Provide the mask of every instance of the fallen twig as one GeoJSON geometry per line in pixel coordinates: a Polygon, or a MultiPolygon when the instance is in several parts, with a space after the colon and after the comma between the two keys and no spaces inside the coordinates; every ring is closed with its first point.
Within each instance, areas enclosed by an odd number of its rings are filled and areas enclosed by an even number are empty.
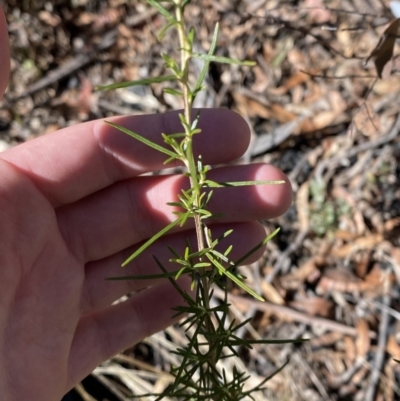
{"type": "MultiPolygon", "coordinates": [[[[261,302],[254,299],[228,294],[228,301],[240,303],[253,307],[261,311],[267,312],[291,318],[296,321],[310,325],[321,326],[328,330],[339,332],[350,336],[355,337],[359,334],[356,329],[338,322],[323,318],[307,315],[285,306],[276,305],[268,302],[261,302]]],[[[221,299],[222,299],[224,294],[219,288],[215,288],[213,293],[221,299]]],[[[368,337],[373,339],[377,337],[376,333],[369,330],[368,337]]]]}

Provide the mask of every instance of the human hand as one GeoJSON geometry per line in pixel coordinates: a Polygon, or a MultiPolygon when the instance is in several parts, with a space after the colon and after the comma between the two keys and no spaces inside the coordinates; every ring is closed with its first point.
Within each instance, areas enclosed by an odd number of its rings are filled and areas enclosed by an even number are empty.
{"type": "MultiPolygon", "coordinates": [[[[166,244],[183,250],[185,237],[195,238],[189,227],[178,229],[155,244],[126,268],[119,267],[137,244],[153,235],[174,218],[171,208],[165,203],[174,199],[186,182],[183,176],[139,176],[145,173],[163,168],[164,156],[106,125],[103,121],[92,121],[43,136],[0,154],[0,392],[2,401],[59,401],[62,396],[102,361],[173,323],[171,308],[182,303],[179,295],[167,281],[105,281],[107,277],[132,274],[154,274],[160,273],[152,258],[153,253],[167,266],[170,255],[166,244]],[[129,291],[141,291],[122,303],[110,305],[129,291]]],[[[230,240],[234,245],[234,256],[240,256],[260,241],[266,234],[257,219],[275,217],[287,209],[291,201],[291,189],[288,183],[283,185],[217,189],[209,206],[216,212],[224,211],[224,216],[213,225],[216,232],[229,228],[235,228],[230,240]]],[[[207,164],[224,163],[239,157],[249,144],[249,131],[247,125],[237,114],[226,110],[201,110],[200,125],[203,131],[194,146],[207,164]]],[[[109,119],[161,144],[161,132],[175,132],[180,128],[177,112],[162,115],[122,117],[109,119]]],[[[268,180],[287,179],[278,169],[266,164],[219,168],[210,172],[210,178],[220,181],[268,180]]],[[[0,14],[0,53],[8,55],[5,19],[0,14]]],[[[0,61],[0,90],[4,91],[9,63],[0,61]]],[[[188,281],[182,280],[181,285],[188,288],[188,281]]]]}

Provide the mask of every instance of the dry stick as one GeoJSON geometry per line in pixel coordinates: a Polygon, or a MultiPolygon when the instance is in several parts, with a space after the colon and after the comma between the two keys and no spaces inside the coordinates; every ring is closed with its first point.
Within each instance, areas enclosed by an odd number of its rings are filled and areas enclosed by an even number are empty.
{"type": "Polygon", "coordinates": [[[378,385],[385,357],[385,351],[387,342],[388,334],[389,322],[390,318],[388,309],[389,310],[391,301],[390,294],[390,280],[386,276],[385,285],[385,293],[382,300],[385,306],[382,310],[381,320],[379,327],[379,334],[377,348],[375,355],[370,381],[366,393],[365,397],[365,401],[374,401],[375,397],[376,389],[378,385]]]}
{"type": "Polygon", "coordinates": [[[33,93],[57,82],[88,64],[97,56],[99,52],[110,47],[115,43],[117,35],[117,29],[112,29],[103,36],[101,43],[94,48],[94,49],[86,54],[80,54],[70,61],[53,70],[47,75],[29,87],[19,98],[31,95],[33,93]]]}
{"type": "MultiPolygon", "coordinates": [[[[111,47],[116,41],[118,30],[114,28],[105,33],[102,38],[101,42],[86,54],[79,54],[70,61],[53,70],[47,75],[29,87],[20,97],[28,96],[35,92],[53,84],[80,69],[91,62],[97,56],[100,51],[103,51],[111,47]]],[[[126,20],[126,25],[131,28],[139,25],[157,13],[157,10],[152,9],[147,12],[129,17],[126,20]]]]}
{"type": "MultiPolygon", "coordinates": [[[[342,333],[350,336],[355,337],[359,334],[356,329],[338,322],[323,318],[307,315],[285,306],[276,305],[268,302],[260,302],[252,298],[245,298],[245,297],[228,294],[228,302],[235,302],[244,304],[250,307],[254,307],[260,311],[271,313],[288,317],[296,321],[311,325],[316,325],[321,326],[328,330],[342,333]]],[[[214,295],[218,296],[218,298],[223,299],[224,297],[224,292],[218,288],[214,288],[214,295]]],[[[369,331],[369,338],[374,339],[378,336],[373,331],[369,331]]]]}
{"type": "Polygon", "coordinates": [[[128,27],[132,28],[140,25],[154,16],[158,13],[158,10],[154,8],[150,8],[150,9],[140,14],[137,14],[127,17],[125,22],[128,27]]]}

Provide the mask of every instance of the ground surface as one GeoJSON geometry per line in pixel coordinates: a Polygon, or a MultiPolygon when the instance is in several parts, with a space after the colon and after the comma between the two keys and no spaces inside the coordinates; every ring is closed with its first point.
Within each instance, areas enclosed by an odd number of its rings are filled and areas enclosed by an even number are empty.
{"type": "MultiPolygon", "coordinates": [[[[253,127],[253,142],[242,162],[261,161],[275,164],[289,175],[294,189],[294,205],[283,217],[265,223],[268,232],[279,226],[282,232],[269,245],[262,261],[242,269],[252,287],[268,300],[264,305],[236,290],[232,299],[236,319],[252,318],[252,328],[241,333],[245,337],[278,338],[311,338],[307,344],[260,347],[243,356],[243,365],[255,384],[282,364],[290,356],[289,365],[269,382],[258,400],[400,400],[400,367],[392,358],[400,359],[399,289],[400,279],[400,102],[399,47],[394,45],[394,59],[386,65],[379,80],[373,59],[379,63],[384,53],[375,52],[372,60],[364,64],[393,18],[387,0],[313,0],[293,1],[265,0],[197,0],[188,9],[189,20],[197,29],[197,48],[207,52],[215,22],[221,23],[218,55],[256,60],[258,64],[254,69],[212,65],[205,95],[199,97],[197,107],[228,107],[241,113],[253,127]]],[[[154,35],[165,22],[144,3],[134,0],[7,0],[5,5],[12,49],[12,74],[7,94],[0,104],[0,150],[71,124],[117,114],[154,113],[180,107],[174,98],[164,95],[160,87],[139,87],[99,93],[92,90],[96,85],[161,75],[165,69],[159,55],[161,47],[154,35]]],[[[169,381],[161,371],[174,361],[170,351],[183,337],[179,330],[172,328],[103,364],[70,395],[75,400],[128,400],[127,395],[159,390],[169,381]]],[[[165,53],[177,47],[172,39],[162,45],[165,53]]]]}

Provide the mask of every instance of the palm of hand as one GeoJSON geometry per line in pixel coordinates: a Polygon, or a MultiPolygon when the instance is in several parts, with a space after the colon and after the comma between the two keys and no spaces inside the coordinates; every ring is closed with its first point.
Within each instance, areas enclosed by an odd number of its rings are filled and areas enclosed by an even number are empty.
{"type": "Polygon", "coordinates": [[[0,245],[1,265],[0,276],[1,310],[8,309],[8,314],[0,314],[0,326],[4,332],[4,338],[0,339],[0,352],[2,356],[0,387],[4,394],[10,394],[11,398],[25,388],[29,393],[25,395],[32,400],[40,399],[44,386],[52,388],[51,393],[63,395],[75,378],[69,361],[71,348],[78,346],[73,340],[81,316],[82,300],[82,288],[84,280],[84,271],[82,264],[70,250],[59,229],[55,209],[31,181],[14,167],[3,161],[0,165],[3,181],[0,190],[0,217],[2,237],[0,245]],[[9,372],[19,372],[11,377],[9,372]]]}

